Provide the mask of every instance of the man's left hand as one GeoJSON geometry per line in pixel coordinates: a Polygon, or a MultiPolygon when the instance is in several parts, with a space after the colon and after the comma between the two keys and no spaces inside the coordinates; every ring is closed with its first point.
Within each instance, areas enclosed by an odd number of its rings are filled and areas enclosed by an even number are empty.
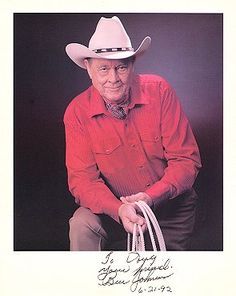
{"type": "Polygon", "coordinates": [[[122,197],[120,199],[123,203],[127,204],[134,203],[137,201],[141,200],[147,203],[149,207],[153,206],[153,201],[151,197],[147,194],[144,192],[139,192],[139,193],[128,196],[122,197]]]}

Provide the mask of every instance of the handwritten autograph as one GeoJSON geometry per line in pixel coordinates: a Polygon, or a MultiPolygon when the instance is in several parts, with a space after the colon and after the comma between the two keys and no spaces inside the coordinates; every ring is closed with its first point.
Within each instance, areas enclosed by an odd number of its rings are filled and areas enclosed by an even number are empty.
{"type": "Polygon", "coordinates": [[[144,288],[144,285],[157,283],[165,281],[170,278],[174,275],[170,259],[158,260],[157,255],[153,254],[150,256],[144,255],[137,252],[129,252],[124,259],[122,263],[119,259],[119,266],[115,261],[115,255],[112,251],[109,252],[101,263],[102,267],[98,272],[98,285],[102,286],[123,285],[129,286],[130,290],[133,292],[137,291],[140,293],[144,291],[154,291],[158,290],[163,292],[164,291],[172,292],[171,288],[168,286],[161,285],[160,288],[149,286],[148,289],[144,288]]]}

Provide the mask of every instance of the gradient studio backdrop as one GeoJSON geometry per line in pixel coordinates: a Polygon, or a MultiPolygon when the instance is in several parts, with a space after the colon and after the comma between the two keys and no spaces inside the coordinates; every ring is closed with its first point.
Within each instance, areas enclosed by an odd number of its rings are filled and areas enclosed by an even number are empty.
{"type": "MultiPolygon", "coordinates": [[[[14,97],[15,127],[14,230],[14,250],[69,250],[68,231],[68,220],[76,207],[73,198],[68,191],[64,152],[65,148],[63,118],[66,107],[73,97],[87,88],[90,83],[86,71],[79,68],[66,56],[64,49],[69,42],[77,42],[87,45],[97,23],[101,16],[111,17],[116,14],[27,14],[15,13],[14,18],[14,81],[15,93],[14,97]]],[[[223,250],[223,245],[222,158],[222,127],[223,123],[222,112],[223,107],[222,88],[222,14],[143,14],[130,13],[126,14],[117,14],[125,26],[135,48],[147,34],[153,38],[151,48],[136,64],[136,71],[142,73],[154,73],[165,77],[175,89],[190,121],[201,151],[203,167],[198,177],[195,187],[200,197],[196,229],[192,247],[193,250],[223,250]]]]}

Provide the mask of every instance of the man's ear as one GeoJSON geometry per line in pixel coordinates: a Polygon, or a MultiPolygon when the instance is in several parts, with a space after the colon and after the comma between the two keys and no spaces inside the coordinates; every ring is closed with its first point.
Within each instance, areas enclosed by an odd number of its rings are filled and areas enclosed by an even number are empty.
{"type": "Polygon", "coordinates": [[[92,79],[91,74],[90,66],[91,68],[91,66],[88,59],[84,59],[84,64],[88,73],[88,74],[90,78],[91,79],[92,79]]]}

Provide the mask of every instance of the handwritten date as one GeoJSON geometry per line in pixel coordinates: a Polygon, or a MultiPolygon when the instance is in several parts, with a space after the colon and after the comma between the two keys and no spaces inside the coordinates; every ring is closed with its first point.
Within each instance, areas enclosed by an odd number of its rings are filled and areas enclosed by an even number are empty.
{"type": "Polygon", "coordinates": [[[162,285],[162,286],[158,288],[159,287],[148,286],[148,288],[144,288],[140,287],[138,290],[139,295],[141,293],[147,292],[149,293],[151,292],[155,292],[159,291],[163,293],[164,291],[168,292],[172,292],[172,290],[170,286],[166,286],[162,285]]]}

